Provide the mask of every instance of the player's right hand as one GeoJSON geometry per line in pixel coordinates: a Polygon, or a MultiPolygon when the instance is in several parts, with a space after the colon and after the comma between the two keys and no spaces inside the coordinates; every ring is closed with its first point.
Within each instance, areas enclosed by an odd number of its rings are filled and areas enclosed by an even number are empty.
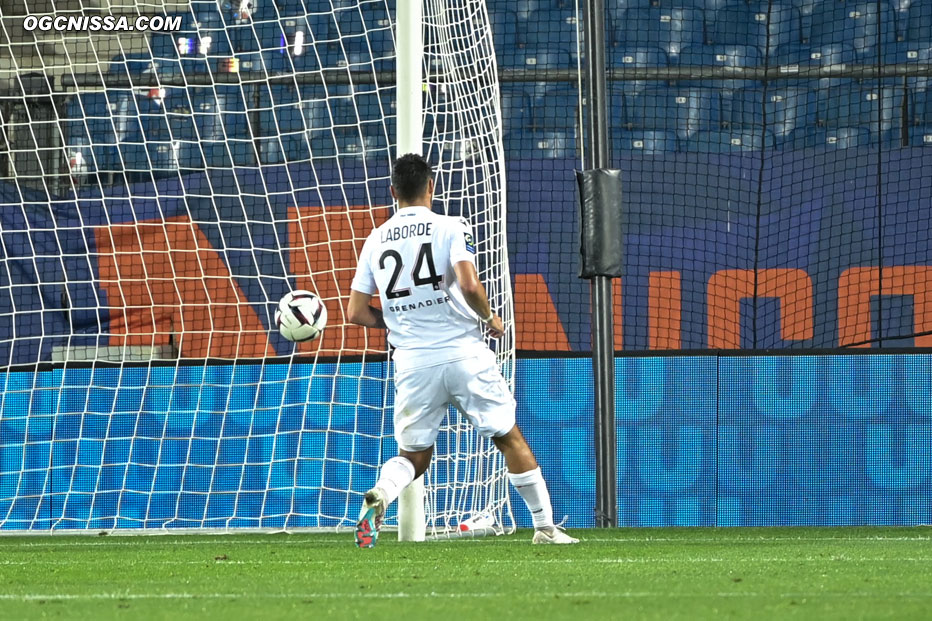
{"type": "Polygon", "coordinates": [[[504,336],[504,330],[503,321],[499,315],[495,315],[492,320],[488,322],[487,327],[489,331],[491,337],[496,339],[504,336]]]}

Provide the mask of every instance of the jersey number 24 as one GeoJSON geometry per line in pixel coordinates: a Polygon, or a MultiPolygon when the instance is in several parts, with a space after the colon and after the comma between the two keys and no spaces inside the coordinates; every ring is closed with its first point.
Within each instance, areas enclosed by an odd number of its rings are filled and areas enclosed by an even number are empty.
{"type": "MultiPolygon", "coordinates": [[[[420,246],[411,274],[415,286],[431,285],[434,290],[439,290],[443,281],[443,276],[437,274],[433,260],[431,244],[425,243],[420,246]],[[427,274],[426,278],[422,275],[426,267],[427,274]]],[[[379,260],[379,269],[386,269],[386,259],[393,258],[394,265],[386,293],[387,298],[392,299],[409,296],[411,292],[410,288],[396,289],[398,279],[403,268],[403,259],[399,252],[390,248],[382,254],[379,260]]]]}

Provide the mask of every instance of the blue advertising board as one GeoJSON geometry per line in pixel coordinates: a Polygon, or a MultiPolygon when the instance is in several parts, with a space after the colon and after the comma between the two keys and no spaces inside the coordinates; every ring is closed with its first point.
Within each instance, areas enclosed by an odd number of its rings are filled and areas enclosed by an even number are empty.
{"type": "MultiPolygon", "coordinates": [[[[319,364],[312,380],[309,365],[265,364],[14,371],[0,373],[0,516],[4,529],[102,528],[334,526],[354,510],[358,495],[374,483],[375,467],[397,451],[380,422],[379,410],[385,403],[382,363],[344,365],[342,374],[319,364]]],[[[911,525],[932,523],[932,354],[865,354],[845,356],[715,356],[625,357],[615,359],[619,522],[624,526],[911,525]]],[[[540,462],[549,485],[557,519],[569,515],[568,527],[594,525],[593,400],[591,364],[587,358],[519,359],[516,369],[517,417],[540,462]]],[[[530,518],[519,497],[511,492],[518,525],[530,526],[530,518]]]]}

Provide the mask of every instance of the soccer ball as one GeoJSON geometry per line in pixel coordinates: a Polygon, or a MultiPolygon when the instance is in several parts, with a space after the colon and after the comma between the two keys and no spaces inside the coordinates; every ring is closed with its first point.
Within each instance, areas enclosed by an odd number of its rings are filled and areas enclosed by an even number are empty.
{"type": "Polygon", "coordinates": [[[280,332],[287,340],[294,342],[306,342],[316,339],[321,333],[326,325],[328,316],[326,308],[322,300],[314,293],[302,290],[288,292],[280,301],[274,317],[274,321],[280,332]]]}

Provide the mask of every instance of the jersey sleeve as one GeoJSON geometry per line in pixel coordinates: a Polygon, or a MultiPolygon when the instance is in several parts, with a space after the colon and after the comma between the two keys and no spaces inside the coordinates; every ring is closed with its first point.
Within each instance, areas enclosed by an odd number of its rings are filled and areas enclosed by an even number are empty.
{"type": "Polygon", "coordinates": [[[452,265],[462,261],[467,261],[476,266],[476,244],[469,223],[463,218],[454,220],[454,224],[451,228],[452,239],[450,253],[450,260],[452,265]]]}
{"type": "Polygon", "coordinates": [[[351,285],[351,289],[368,295],[374,295],[377,291],[377,285],[375,281],[370,259],[372,242],[371,244],[372,237],[371,234],[364,244],[357,265],[354,277],[351,285]]]}

